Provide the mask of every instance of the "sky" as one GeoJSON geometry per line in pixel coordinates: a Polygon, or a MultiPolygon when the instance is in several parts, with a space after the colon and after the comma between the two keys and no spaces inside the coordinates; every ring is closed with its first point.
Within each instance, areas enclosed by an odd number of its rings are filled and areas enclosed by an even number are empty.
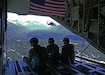
{"type": "Polygon", "coordinates": [[[43,16],[31,15],[20,15],[13,13],[9,13],[8,11],[7,15],[8,14],[7,20],[9,21],[12,20],[19,20],[23,22],[28,21],[36,21],[41,23],[45,25],[46,26],[48,26],[47,22],[52,22],[52,21],[58,25],[60,24],[51,18],[47,16],[43,16]]]}

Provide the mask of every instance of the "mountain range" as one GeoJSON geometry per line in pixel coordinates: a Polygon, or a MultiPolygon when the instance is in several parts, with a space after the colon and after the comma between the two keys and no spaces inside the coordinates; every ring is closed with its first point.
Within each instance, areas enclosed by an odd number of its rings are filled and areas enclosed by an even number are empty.
{"type": "Polygon", "coordinates": [[[23,38],[27,38],[36,37],[40,39],[45,39],[51,37],[55,38],[56,39],[64,39],[62,38],[67,37],[73,40],[82,40],[82,38],[81,37],[74,34],[62,26],[60,25],[53,26],[47,27],[44,25],[36,21],[32,21],[31,23],[31,21],[21,22],[17,20],[13,20],[13,22],[11,21],[10,23],[8,20],[8,28],[7,29],[8,37],[13,38],[19,38],[19,39],[23,38]],[[27,25],[24,25],[25,24],[27,25]]]}

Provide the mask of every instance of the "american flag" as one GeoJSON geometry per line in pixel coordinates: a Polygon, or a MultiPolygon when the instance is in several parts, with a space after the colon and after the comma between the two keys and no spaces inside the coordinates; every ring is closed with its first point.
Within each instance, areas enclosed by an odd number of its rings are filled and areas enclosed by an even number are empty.
{"type": "Polygon", "coordinates": [[[34,14],[39,15],[37,14],[42,15],[49,15],[47,16],[51,15],[60,16],[65,16],[65,4],[64,0],[30,0],[30,5],[29,12],[30,14],[34,14]]]}

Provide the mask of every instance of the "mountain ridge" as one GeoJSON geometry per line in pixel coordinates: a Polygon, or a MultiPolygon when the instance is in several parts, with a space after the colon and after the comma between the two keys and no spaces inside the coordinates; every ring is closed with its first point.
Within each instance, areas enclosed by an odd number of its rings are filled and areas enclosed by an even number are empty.
{"type": "MultiPolygon", "coordinates": [[[[64,39],[62,38],[67,37],[73,40],[82,40],[80,39],[81,37],[75,35],[71,32],[62,26],[58,25],[56,26],[52,26],[48,28],[44,29],[38,29],[40,30],[37,29],[33,30],[35,29],[29,30],[28,31],[27,27],[20,25],[16,25],[10,22],[8,22],[8,36],[12,38],[24,38],[22,37],[29,39],[27,38],[36,37],[40,39],[45,39],[51,37],[55,38],[56,39],[64,39]]],[[[30,25],[33,27],[35,27],[35,24],[34,26],[35,23],[30,25]]]]}

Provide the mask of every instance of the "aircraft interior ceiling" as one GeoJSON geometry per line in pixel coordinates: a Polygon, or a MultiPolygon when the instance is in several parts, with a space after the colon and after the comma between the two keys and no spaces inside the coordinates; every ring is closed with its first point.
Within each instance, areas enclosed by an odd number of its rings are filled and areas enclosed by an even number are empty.
{"type": "Polygon", "coordinates": [[[65,17],[51,16],[52,18],[61,23],[61,25],[62,25],[68,29],[69,30],[73,32],[78,35],[82,36],[83,37],[92,45],[102,52],[105,53],[105,0],[67,0],[65,1],[66,9],[66,15],[65,17]]]}

